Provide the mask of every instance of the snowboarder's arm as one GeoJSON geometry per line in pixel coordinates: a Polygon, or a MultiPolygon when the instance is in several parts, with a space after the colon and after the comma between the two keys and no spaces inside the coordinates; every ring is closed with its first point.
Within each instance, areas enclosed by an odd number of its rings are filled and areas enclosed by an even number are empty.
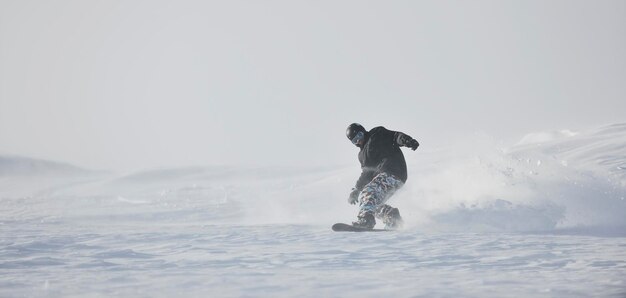
{"type": "Polygon", "coordinates": [[[350,204],[356,204],[358,200],[358,197],[360,193],[366,184],[373,179],[374,173],[373,171],[363,168],[363,170],[355,186],[352,190],[349,196],[348,201],[350,204]]]}
{"type": "Polygon", "coordinates": [[[348,200],[349,204],[355,205],[358,200],[358,197],[360,193],[360,190],[353,188],[349,196],[348,200]]]}
{"type": "Polygon", "coordinates": [[[414,152],[419,146],[419,142],[408,135],[401,132],[395,132],[394,136],[394,140],[397,145],[411,148],[414,152]]]}

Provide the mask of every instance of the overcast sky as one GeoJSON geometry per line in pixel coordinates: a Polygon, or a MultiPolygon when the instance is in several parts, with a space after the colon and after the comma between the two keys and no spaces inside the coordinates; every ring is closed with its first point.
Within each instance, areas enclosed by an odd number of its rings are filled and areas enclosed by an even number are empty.
{"type": "Polygon", "coordinates": [[[356,164],[356,149],[344,137],[345,128],[352,122],[360,122],[368,128],[379,125],[411,134],[427,147],[445,146],[448,140],[480,132],[511,142],[528,132],[557,129],[583,129],[616,122],[626,122],[626,1],[168,1],[56,1],[0,0],[0,154],[12,154],[64,161],[91,168],[127,170],[166,166],[226,164],[356,164]]]}

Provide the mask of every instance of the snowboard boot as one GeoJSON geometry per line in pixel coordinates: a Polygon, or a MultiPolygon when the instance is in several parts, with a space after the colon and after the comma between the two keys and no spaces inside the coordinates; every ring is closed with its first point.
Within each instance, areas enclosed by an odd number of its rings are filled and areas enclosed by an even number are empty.
{"type": "Polygon", "coordinates": [[[385,229],[390,230],[397,230],[402,228],[404,223],[402,217],[400,216],[398,208],[392,208],[385,216],[383,220],[385,224],[385,229]]]}
{"type": "Polygon", "coordinates": [[[376,223],[374,215],[372,212],[363,212],[358,215],[357,220],[357,221],[351,223],[355,227],[369,229],[373,229],[376,223]]]}

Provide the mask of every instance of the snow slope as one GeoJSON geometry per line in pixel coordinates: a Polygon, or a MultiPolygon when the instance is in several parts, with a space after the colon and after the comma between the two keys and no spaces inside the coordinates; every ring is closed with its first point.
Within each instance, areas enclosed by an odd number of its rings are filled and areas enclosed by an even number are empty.
{"type": "Polygon", "coordinates": [[[427,143],[415,152],[405,151],[410,170],[408,183],[388,203],[399,207],[408,224],[404,231],[360,234],[330,232],[330,226],[337,221],[351,221],[357,209],[346,202],[346,196],[359,174],[358,166],[305,168],[267,167],[202,167],[149,170],[125,175],[86,171],[56,163],[43,162],[45,170],[30,172],[21,171],[33,160],[0,157],[0,274],[0,297],[170,297],[176,295],[203,297],[279,296],[370,297],[385,295],[408,297],[626,297],[626,248],[626,123],[581,132],[561,131],[529,134],[513,147],[504,148],[486,136],[475,135],[448,148],[429,148],[427,143]]]}
{"type": "Polygon", "coordinates": [[[519,144],[510,148],[500,148],[487,138],[479,136],[470,142],[455,147],[456,152],[445,151],[422,155],[411,163],[412,168],[422,168],[414,177],[408,188],[410,202],[405,209],[414,210],[421,222],[431,228],[476,231],[492,230],[523,231],[572,231],[626,234],[626,124],[617,124],[598,129],[579,133],[567,131],[529,134],[522,139],[519,144]]]}

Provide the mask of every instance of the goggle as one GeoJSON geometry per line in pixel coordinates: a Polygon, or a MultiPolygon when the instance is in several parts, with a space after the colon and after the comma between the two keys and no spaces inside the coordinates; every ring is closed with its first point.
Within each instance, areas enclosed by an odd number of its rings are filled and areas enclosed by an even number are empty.
{"type": "Polygon", "coordinates": [[[359,131],[351,140],[351,142],[355,145],[356,145],[362,140],[363,140],[365,135],[364,134],[362,131],[359,131]]]}

